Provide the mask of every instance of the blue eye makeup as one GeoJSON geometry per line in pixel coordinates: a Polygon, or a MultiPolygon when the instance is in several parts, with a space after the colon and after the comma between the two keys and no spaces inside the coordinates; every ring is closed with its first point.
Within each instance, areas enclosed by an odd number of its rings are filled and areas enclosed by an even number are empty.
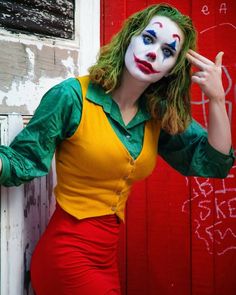
{"type": "Polygon", "coordinates": [[[167,57],[173,56],[173,52],[169,49],[167,48],[163,48],[162,52],[163,50],[164,59],[169,58],[167,57]]]}
{"type": "Polygon", "coordinates": [[[176,52],[176,41],[173,42],[168,44],[165,44],[169,47],[164,47],[163,49],[164,59],[168,58],[169,57],[174,55],[174,52],[176,52]]]}
{"type": "Polygon", "coordinates": [[[174,42],[167,44],[167,45],[175,51],[176,51],[176,41],[172,41],[174,42]]]}
{"type": "MultiPolygon", "coordinates": [[[[148,29],[142,34],[142,38],[143,42],[145,45],[149,45],[155,43],[158,38],[155,30],[148,29]]],[[[174,53],[176,50],[176,41],[172,41],[174,42],[164,44],[163,49],[162,47],[163,57],[163,61],[168,58],[174,55],[174,53]]]]}
{"type": "Polygon", "coordinates": [[[145,45],[148,45],[153,43],[153,38],[151,36],[144,34],[142,37],[143,41],[145,45]]]}
{"type": "Polygon", "coordinates": [[[147,34],[148,33],[155,38],[157,38],[156,32],[153,30],[146,30],[147,34]]]}
{"type": "Polygon", "coordinates": [[[154,39],[158,38],[157,37],[156,32],[153,30],[147,30],[145,31],[149,34],[144,33],[142,37],[143,39],[144,44],[147,45],[154,43],[154,39]]]}

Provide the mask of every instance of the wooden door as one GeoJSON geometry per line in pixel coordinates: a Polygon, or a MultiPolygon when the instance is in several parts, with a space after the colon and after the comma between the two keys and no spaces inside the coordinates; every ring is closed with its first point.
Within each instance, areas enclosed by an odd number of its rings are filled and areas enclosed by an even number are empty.
{"type": "MultiPolygon", "coordinates": [[[[120,256],[120,266],[123,294],[132,295],[191,295],[236,295],[236,166],[233,167],[228,177],[224,180],[208,179],[197,177],[187,178],[182,176],[168,166],[162,159],[158,158],[158,162],[155,170],[149,178],[135,185],[128,202],[127,211],[127,219],[121,235],[120,256]]],[[[223,75],[227,107],[228,112],[231,122],[234,143],[236,147],[236,100],[236,2],[232,0],[221,1],[201,0],[171,0],[166,2],[175,6],[182,12],[191,16],[198,31],[199,36],[198,51],[213,60],[218,51],[222,50],[225,52],[223,60],[223,75]]],[[[151,4],[158,3],[160,1],[140,0],[102,0],[101,5],[101,44],[109,42],[111,36],[119,30],[124,19],[131,14],[151,4]]],[[[206,128],[206,116],[208,109],[208,102],[199,89],[193,86],[193,116],[206,128]]]]}

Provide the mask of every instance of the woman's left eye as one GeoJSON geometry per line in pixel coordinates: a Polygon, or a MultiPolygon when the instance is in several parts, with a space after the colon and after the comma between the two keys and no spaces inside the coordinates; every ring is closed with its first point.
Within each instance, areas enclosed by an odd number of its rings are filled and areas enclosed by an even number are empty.
{"type": "Polygon", "coordinates": [[[144,44],[147,45],[154,43],[153,42],[152,36],[151,38],[149,35],[144,35],[142,36],[144,44]]]}
{"type": "Polygon", "coordinates": [[[167,58],[171,56],[173,56],[173,52],[169,49],[168,48],[164,48],[163,51],[164,57],[167,58]]]}

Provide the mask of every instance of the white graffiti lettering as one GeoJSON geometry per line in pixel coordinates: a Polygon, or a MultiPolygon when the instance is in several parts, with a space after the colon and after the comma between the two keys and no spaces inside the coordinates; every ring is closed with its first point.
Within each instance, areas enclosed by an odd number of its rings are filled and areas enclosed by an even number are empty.
{"type": "Polygon", "coordinates": [[[210,14],[209,10],[207,5],[205,5],[201,8],[203,9],[201,10],[204,15],[206,15],[210,14]]]}
{"type": "Polygon", "coordinates": [[[222,13],[226,14],[227,12],[227,8],[226,3],[221,3],[220,6],[219,11],[220,15],[222,13]]]}

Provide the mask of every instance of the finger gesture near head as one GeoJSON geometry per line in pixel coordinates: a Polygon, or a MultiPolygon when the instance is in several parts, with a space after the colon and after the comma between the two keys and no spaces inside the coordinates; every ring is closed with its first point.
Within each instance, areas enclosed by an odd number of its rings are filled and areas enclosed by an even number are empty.
{"type": "Polygon", "coordinates": [[[230,124],[225,105],[225,94],[222,82],[222,58],[224,53],[220,52],[216,55],[215,62],[212,61],[196,52],[190,49],[186,56],[189,62],[193,65],[198,69],[192,76],[192,82],[197,83],[205,95],[209,98],[209,106],[208,129],[208,142],[217,150],[225,154],[228,154],[231,146],[231,135],[230,124]]]}
{"type": "Polygon", "coordinates": [[[224,90],[222,83],[222,58],[224,53],[220,52],[216,55],[215,62],[212,61],[192,50],[187,53],[187,58],[191,64],[199,69],[192,75],[192,82],[197,83],[200,87],[206,96],[210,99],[224,99],[225,95],[224,90]]]}

